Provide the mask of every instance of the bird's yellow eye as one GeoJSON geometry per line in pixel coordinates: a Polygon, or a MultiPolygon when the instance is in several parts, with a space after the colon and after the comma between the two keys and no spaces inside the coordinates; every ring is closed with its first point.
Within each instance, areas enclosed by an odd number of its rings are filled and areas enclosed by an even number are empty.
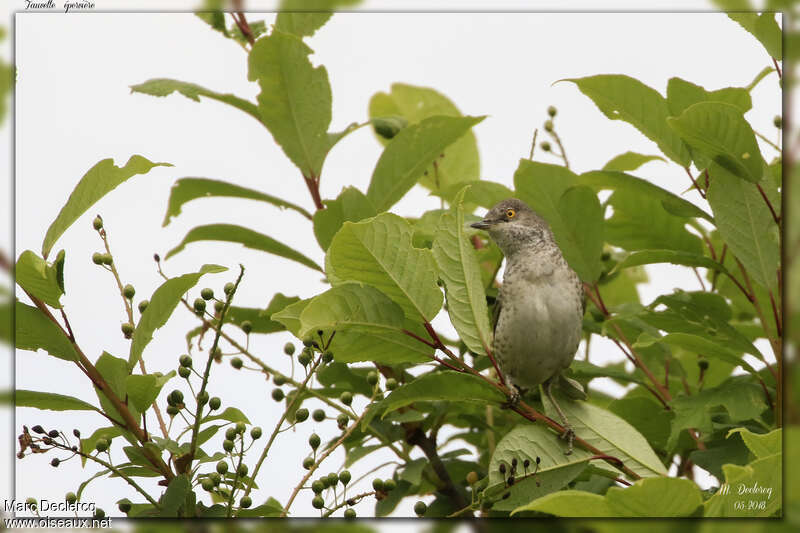
{"type": "Polygon", "coordinates": [[[510,208],[506,210],[506,216],[508,219],[512,219],[515,215],[516,213],[514,209],[510,208]]]}

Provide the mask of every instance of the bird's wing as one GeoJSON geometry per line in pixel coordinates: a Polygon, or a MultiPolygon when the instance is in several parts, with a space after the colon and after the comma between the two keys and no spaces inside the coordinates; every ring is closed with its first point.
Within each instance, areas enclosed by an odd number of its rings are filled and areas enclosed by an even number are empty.
{"type": "Polygon", "coordinates": [[[501,309],[502,302],[501,301],[501,291],[498,291],[493,309],[492,322],[493,331],[493,335],[495,335],[498,321],[501,309]]]}

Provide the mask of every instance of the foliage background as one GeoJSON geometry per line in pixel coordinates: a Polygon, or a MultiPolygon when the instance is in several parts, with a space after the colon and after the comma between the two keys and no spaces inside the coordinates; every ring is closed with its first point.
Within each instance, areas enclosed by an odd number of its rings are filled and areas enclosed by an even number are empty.
{"type": "MultiPolygon", "coordinates": [[[[637,24],[630,16],[608,15],[608,24],[597,24],[595,16],[586,16],[586,28],[574,23],[578,14],[564,15],[560,24],[550,14],[533,17],[550,17],[532,43],[509,43],[502,51],[486,55],[502,73],[513,73],[511,81],[473,67],[481,52],[468,52],[466,39],[451,64],[420,65],[420,55],[409,52],[410,43],[376,23],[364,22],[367,15],[338,16],[310,42],[317,52],[313,59],[329,68],[334,96],[334,128],[365,117],[368,96],[396,81],[433,86],[450,96],[465,114],[490,114],[492,118],[476,129],[483,165],[482,177],[508,183],[518,158],[527,154],[531,129],[542,121],[547,103],[559,107],[559,127],[577,169],[598,168],[613,154],[629,150],[654,153],[652,146],[630,127],[606,121],[574,88],[562,83],[537,94],[547,80],[605,72],[626,72],[655,87],[664,87],[667,77],[677,75],[710,88],[745,83],[763,66],[763,57],[755,57],[748,69],[748,54],[759,49],[723,15],[700,15],[694,32],[690,20],[673,15],[658,15],[658,23],[665,31],[664,41],[654,38],[655,25],[637,24]],[[662,47],[629,46],[629,42],[664,42],[675,31],[715,36],[701,52],[689,41],[683,51],[671,47],[661,58],[662,47]],[[378,58],[386,77],[379,80],[380,67],[370,67],[364,44],[388,41],[398,50],[378,58]],[[591,51],[574,44],[576,35],[585,38],[593,25],[601,33],[591,51]],[[560,39],[546,34],[547,27],[568,23],[575,32],[560,39]],[[331,51],[334,43],[341,43],[341,35],[352,36],[345,53],[331,51]],[[487,102],[512,102],[509,111],[485,109],[487,102]],[[702,51],[719,60],[708,70],[702,51]],[[727,72],[743,72],[742,80],[730,80],[727,72]],[[342,22],[349,17],[362,17],[356,26],[342,22]],[[484,79],[504,82],[481,86],[484,79]],[[372,33],[358,34],[364,23],[372,33]],[[611,39],[624,32],[626,42],[611,39]],[[697,64],[685,62],[690,54],[697,64]]],[[[120,67],[120,75],[76,70],[64,74],[70,91],[20,91],[18,111],[29,105],[37,112],[21,122],[22,146],[40,154],[44,145],[64,145],[63,157],[18,158],[18,172],[48,179],[48,196],[40,196],[41,185],[20,181],[17,191],[17,249],[35,248],[51,216],[23,216],[56,211],[89,161],[114,155],[119,163],[137,145],[149,158],[179,164],[180,171],[162,170],[129,183],[99,206],[112,233],[112,243],[131,280],[152,279],[136,285],[144,294],[155,287],[156,279],[146,258],[175,244],[194,221],[210,217],[207,206],[187,206],[182,227],[179,219],[163,232],[158,225],[172,177],[194,175],[231,179],[260,188],[268,180],[278,196],[307,202],[306,193],[296,174],[259,127],[221,105],[206,103],[200,106],[176,96],[166,103],[128,94],[124,86],[162,74],[249,96],[255,91],[241,80],[243,53],[231,46],[230,54],[220,57],[150,39],[148,45],[160,53],[149,56],[139,48],[107,64],[120,67]],[[119,99],[111,116],[80,111],[97,107],[100,93],[119,99]],[[191,61],[199,59],[205,64],[203,72],[191,70],[191,61]],[[130,200],[144,189],[146,195],[139,203],[130,200]],[[36,167],[44,162],[58,168],[36,167]],[[190,129],[197,137],[185,137],[190,129]]],[[[348,180],[364,189],[374,160],[363,156],[364,150],[378,151],[377,144],[365,130],[335,149],[327,163],[322,196],[333,197],[348,180]]],[[[261,305],[290,278],[297,281],[303,297],[320,291],[313,273],[306,279],[298,279],[298,269],[269,259],[262,269],[270,275],[253,276],[261,256],[231,248],[251,269],[244,285],[253,305],[261,305]]],[[[317,249],[312,236],[292,233],[292,219],[285,212],[273,211],[274,220],[265,220],[263,207],[247,213],[240,204],[214,203],[214,217],[266,228],[275,236],[305,250],[317,249]]],[[[67,250],[86,250],[85,269],[68,272],[76,285],[89,288],[98,275],[87,259],[96,246],[90,231],[81,236],[80,223],[61,243],[67,250]]],[[[87,290],[67,297],[93,303],[87,307],[72,304],[78,323],[91,323],[96,317],[95,310],[119,307],[113,292],[94,294],[87,290]]],[[[676,268],[651,269],[652,284],[641,293],[644,302],[670,286],[696,287],[694,278],[675,279],[676,268]]],[[[136,27],[126,36],[124,25],[106,22],[98,36],[78,26],[89,21],[70,21],[70,28],[90,40],[110,42],[136,40],[136,27]]],[[[71,376],[45,374],[24,362],[17,367],[17,387],[41,389],[71,376]]],[[[199,23],[189,19],[180,41],[207,43],[216,55],[224,44],[199,23]]],[[[417,32],[429,39],[425,44],[452,47],[442,28],[453,20],[428,15],[427,27],[417,32]]],[[[455,26],[467,35],[500,33],[518,36],[508,19],[495,24],[483,22],[455,26]]],[[[210,246],[197,254],[186,253],[167,264],[175,272],[190,270],[203,258],[228,252],[210,246]]],[[[412,214],[438,203],[417,190],[398,205],[397,212],[412,214]]],[[[162,17],[155,26],[147,25],[156,37],[175,33],[175,22],[162,17]]],[[[770,131],[772,116],[780,113],[777,107],[752,120],[757,130],[770,131]]],[[[61,17],[47,29],[44,15],[30,27],[53,38],[61,17]]],[[[243,378],[236,375],[234,390],[225,393],[231,404],[248,403],[248,396],[235,397],[243,378]]],[[[88,42],[59,50],[65,61],[74,50],[88,51],[88,42]]],[[[18,477],[20,496],[31,490],[22,480],[37,477],[33,471],[18,477]]],[[[184,325],[161,331],[161,338],[179,338],[184,325]]],[[[181,347],[152,345],[150,350],[178,354],[181,347]]],[[[103,327],[116,334],[119,320],[109,315],[103,327]]],[[[685,176],[676,176],[675,193],[686,187],[685,176]]],[[[658,177],[660,163],[651,163],[647,171],[658,177]]],[[[274,338],[275,356],[285,338],[274,338]]],[[[55,497],[73,488],[53,487],[55,497]]],[[[18,63],[25,66],[23,50],[18,48],[18,63]]],[[[163,368],[169,370],[175,362],[170,358],[163,368]]],[[[418,20],[397,26],[412,28],[418,20]]],[[[17,423],[24,423],[26,414],[21,412],[17,423]]],[[[273,406],[264,394],[263,405],[273,406]]],[[[53,56],[51,68],[61,62],[53,56]]]]}

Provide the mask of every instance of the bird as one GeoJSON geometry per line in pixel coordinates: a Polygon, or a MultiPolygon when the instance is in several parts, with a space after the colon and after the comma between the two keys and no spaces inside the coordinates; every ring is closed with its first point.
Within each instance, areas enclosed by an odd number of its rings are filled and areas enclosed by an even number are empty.
{"type": "Polygon", "coordinates": [[[481,221],[471,224],[473,228],[486,231],[502,252],[506,260],[502,283],[494,308],[494,324],[493,353],[503,375],[512,386],[509,402],[513,406],[526,390],[543,385],[547,395],[561,418],[565,430],[562,436],[568,443],[566,454],[571,454],[575,434],[566,416],[552,394],[552,386],[557,383],[570,398],[587,399],[583,387],[577,382],[564,376],[562,372],[569,367],[574,358],[582,336],[582,321],[585,310],[585,295],[580,279],[564,258],[547,221],[519,199],[511,198],[499,202],[489,210],[481,221]]]}

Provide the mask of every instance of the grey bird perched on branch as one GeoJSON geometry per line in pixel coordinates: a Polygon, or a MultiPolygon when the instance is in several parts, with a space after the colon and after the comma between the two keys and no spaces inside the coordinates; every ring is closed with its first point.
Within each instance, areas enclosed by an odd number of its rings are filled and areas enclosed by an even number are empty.
{"type": "Polygon", "coordinates": [[[567,454],[571,453],[574,433],[566,417],[552,394],[552,386],[557,382],[569,397],[586,399],[581,385],[561,374],[572,362],[582,336],[582,317],[585,310],[585,297],[579,277],[568,265],[554,239],[548,223],[523,202],[513,198],[502,201],[489,210],[482,221],[472,224],[474,228],[486,230],[499,247],[506,259],[503,281],[495,307],[493,352],[502,372],[515,389],[511,399],[512,404],[518,401],[520,392],[544,384],[546,393],[556,409],[566,430],[562,437],[569,442],[567,454]]]}

